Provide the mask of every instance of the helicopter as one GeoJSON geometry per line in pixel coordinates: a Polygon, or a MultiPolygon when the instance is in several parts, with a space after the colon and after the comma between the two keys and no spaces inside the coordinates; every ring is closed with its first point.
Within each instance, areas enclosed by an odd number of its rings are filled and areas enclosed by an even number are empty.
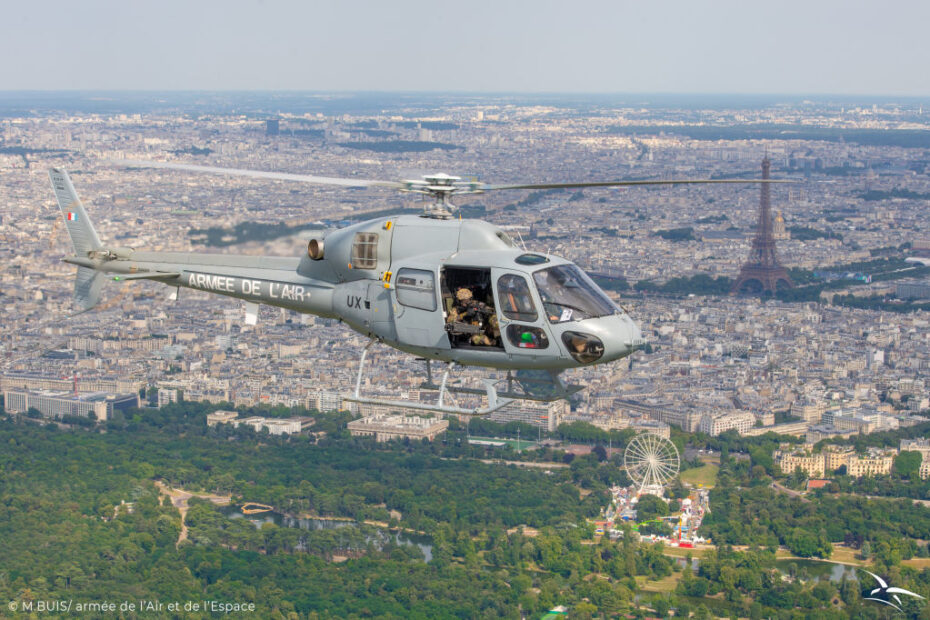
{"type": "Polygon", "coordinates": [[[442,173],[401,181],[379,181],[211,167],[170,162],[123,161],[127,165],[357,187],[387,187],[431,197],[422,214],[379,217],[334,230],[312,232],[303,256],[283,257],[148,251],[103,245],[65,169],[52,168],[48,174],[75,252],[62,260],[77,266],[73,303],[82,313],[93,309],[100,301],[104,282],[145,280],[237,298],[246,301],[245,323],[256,324],[260,303],[338,320],[369,339],[360,356],[352,402],[459,415],[487,415],[517,400],[550,401],[567,398],[584,387],[566,383],[561,375],[567,369],[607,363],[627,357],[647,344],[639,327],[622,307],[612,301],[582,269],[568,259],[523,249],[503,229],[485,221],[454,217],[453,196],[491,191],[721,183],[779,182],[759,179],[643,180],[567,183],[491,185],[442,173]],[[376,341],[426,361],[426,379],[420,388],[439,392],[435,404],[364,397],[361,393],[366,354],[376,341]],[[506,372],[506,379],[483,379],[483,389],[449,382],[450,371],[461,366],[479,366],[506,372]],[[481,407],[448,406],[446,399],[451,392],[484,397],[481,407]],[[431,367],[434,360],[445,365],[437,385],[431,367]]]}

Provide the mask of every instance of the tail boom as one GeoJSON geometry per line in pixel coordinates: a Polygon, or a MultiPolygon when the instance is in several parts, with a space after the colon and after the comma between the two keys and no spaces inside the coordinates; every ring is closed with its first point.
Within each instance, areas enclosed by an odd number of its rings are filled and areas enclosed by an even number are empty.
{"type": "Polygon", "coordinates": [[[100,301],[102,285],[106,280],[125,281],[146,279],[177,287],[189,288],[241,299],[252,304],[265,304],[325,317],[335,317],[333,306],[334,283],[300,275],[300,258],[138,251],[128,248],[106,247],[102,244],[66,172],[60,169],[51,169],[49,175],[74,248],[74,255],[62,259],[77,266],[74,294],[75,307],[83,312],[94,308],[100,301]]]}

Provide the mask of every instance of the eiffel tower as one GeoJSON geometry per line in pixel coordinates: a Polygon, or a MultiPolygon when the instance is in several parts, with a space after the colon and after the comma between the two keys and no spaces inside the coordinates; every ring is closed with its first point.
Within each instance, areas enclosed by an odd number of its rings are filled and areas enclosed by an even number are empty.
{"type": "MultiPolygon", "coordinates": [[[[749,256],[746,262],[742,265],[740,273],[733,286],[732,292],[775,293],[779,286],[790,287],[794,286],[786,270],[779,262],[776,251],[770,207],[770,183],[761,183],[760,212],[758,225],[749,256]]],[[[769,180],[771,163],[767,156],[762,161],[762,180],[769,180]]]]}

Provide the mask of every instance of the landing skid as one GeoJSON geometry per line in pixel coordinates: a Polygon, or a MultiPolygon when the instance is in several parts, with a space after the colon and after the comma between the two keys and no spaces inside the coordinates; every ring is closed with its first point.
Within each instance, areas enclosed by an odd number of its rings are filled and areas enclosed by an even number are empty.
{"type": "Polygon", "coordinates": [[[345,401],[362,404],[418,410],[442,414],[449,414],[469,416],[486,416],[518,400],[533,400],[546,402],[566,398],[581,390],[582,386],[565,384],[556,371],[518,371],[516,375],[510,371],[504,380],[483,379],[484,389],[472,388],[449,384],[449,375],[456,365],[455,361],[446,363],[438,386],[434,381],[431,360],[424,360],[426,364],[427,379],[419,388],[438,391],[438,398],[436,404],[362,397],[361,387],[367,353],[376,340],[372,339],[365,347],[360,357],[359,366],[354,394],[345,401]],[[446,405],[446,397],[453,393],[486,396],[488,406],[476,408],[466,408],[446,405]],[[497,386],[506,382],[506,388],[502,390],[497,386]]]}
{"type": "Polygon", "coordinates": [[[492,387],[498,398],[505,398],[511,400],[530,400],[546,402],[567,398],[583,389],[583,386],[568,384],[563,382],[558,372],[533,370],[519,370],[515,376],[510,370],[506,378],[498,380],[492,379],[483,379],[486,389],[471,388],[459,386],[450,386],[436,385],[433,381],[430,360],[422,360],[426,362],[427,376],[427,381],[419,385],[421,389],[439,390],[444,389],[449,392],[476,395],[483,395],[487,393],[488,387],[492,387]],[[504,390],[502,384],[507,384],[504,390]]]}

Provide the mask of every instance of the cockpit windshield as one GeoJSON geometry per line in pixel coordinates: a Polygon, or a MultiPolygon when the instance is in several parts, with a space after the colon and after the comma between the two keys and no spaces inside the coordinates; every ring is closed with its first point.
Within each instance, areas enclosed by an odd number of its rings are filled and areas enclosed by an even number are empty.
{"type": "Polygon", "coordinates": [[[619,310],[581,269],[574,265],[568,264],[535,271],[534,277],[546,315],[552,324],[616,314],[619,310]]]}

